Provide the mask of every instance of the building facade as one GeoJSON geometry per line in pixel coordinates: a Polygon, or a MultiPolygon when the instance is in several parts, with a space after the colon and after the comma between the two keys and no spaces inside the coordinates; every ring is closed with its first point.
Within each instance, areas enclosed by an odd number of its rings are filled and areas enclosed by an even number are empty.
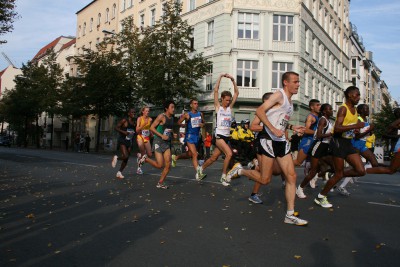
{"type": "MultiPolygon", "coordinates": [[[[263,94],[281,88],[281,75],[286,71],[294,71],[300,73],[301,83],[299,94],[294,99],[295,114],[292,118],[292,123],[302,123],[307,115],[309,99],[317,98],[323,103],[330,103],[336,111],[337,105],[343,101],[343,88],[348,85],[350,80],[349,69],[350,30],[349,17],[349,0],[290,0],[286,1],[276,0],[265,1],[243,0],[216,0],[212,1],[202,0],[188,0],[183,2],[182,16],[193,28],[194,45],[196,52],[202,53],[211,62],[210,73],[199,84],[205,90],[200,99],[206,120],[211,125],[213,121],[213,99],[212,88],[220,73],[230,73],[236,77],[240,93],[235,110],[236,121],[252,118],[263,94]]],[[[100,42],[109,32],[119,32],[121,28],[121,20],[131,16],[138,27],[146,27],[156,23],[162,14],[165,1],[154,0],[138,1],[124,0],[114,1],[98,0],[93,1],[77,13],[77,48],[78,54],[83,47],[93,47],[93,43],[100,42]]],[[[220,90],[233,90],[228,82],[223,82],[220,90]]]]}

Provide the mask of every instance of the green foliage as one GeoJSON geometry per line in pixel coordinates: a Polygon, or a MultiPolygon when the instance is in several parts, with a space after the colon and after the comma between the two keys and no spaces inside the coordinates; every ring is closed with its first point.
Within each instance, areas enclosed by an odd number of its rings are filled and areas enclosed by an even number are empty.
{"type": "Polygon", "coordinates": [[[196,81],[203,78],[207,72],[209,62],[203,58],[202,54],[195,54],[192,46],[193,42],[193,28],[183,21],[180,15],[181,11],[181,4],[176,1],[166,3],[164,10],[164,14],[158,22],[152,27],[143,30],[142,51],[139,55],[141,64],[143,90],[141,97],[147,102],[157,105],[159,105],[167,99],[173,99],[178,102],[196,96],[200,91],[197,85],[196,81]]]}
{"type": "MultiPolygon", "coordinates": [[[[18,15],[16,11],[15,13],[16,4],[16,0],[1,0],[0,3],[0,36],[12,31],[14,29],[13,24],[14,20],[18,18],[18,15]]],[[[8,42],[4,40],[0,40],[0,45],[1,43],[5,43],[8,42]]]]}
{"type": "Polygon", "coordinates": [[[373,116],[375,128],[374,132],[377,137],[378,138],[382,138],[386,134],[388,134],[387,130],[389,125],[396,119],[394,115],[394,109],[391,104],[390,106],[389,99],[385,98],[384,99],[384,105],[383,105],[381,110],[379,113],[375,113],[373,116]]]}

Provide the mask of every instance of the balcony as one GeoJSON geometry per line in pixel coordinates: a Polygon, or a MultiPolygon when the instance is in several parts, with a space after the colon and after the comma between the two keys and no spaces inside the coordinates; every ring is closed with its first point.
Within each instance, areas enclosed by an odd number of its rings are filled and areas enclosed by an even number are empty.
{"type": "Polygon", "coordinates": [[[239,98],[250,98],[257,99],[261,98],[260,93],[260,88],[256,87],[239,87],[239,98]]]}
{"type": "Polygon", "coordinates": [[[289,42],[277,41],[273,41],[272,44],[272,50],[274,51],[291,52],[296,52],[295,49],[295,42],[289,42]]]}
{"type": "Polygon", "coordinates": [[[256,50],[260,50],[260,40],[256,39],[237,39],[237,48],[240,49],[256,50]]]}

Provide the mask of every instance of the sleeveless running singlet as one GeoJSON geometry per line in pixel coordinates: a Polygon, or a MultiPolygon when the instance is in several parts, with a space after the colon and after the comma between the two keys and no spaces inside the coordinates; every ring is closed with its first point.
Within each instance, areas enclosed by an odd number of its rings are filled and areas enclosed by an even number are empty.
{"type": "MultiPolygon", "coordinates": [[[[322,116],[321,118],[324,118],[327,122],[327,124],[324,128],[322,132],[322,134],[324,134],[329,133],[333,131],[333,126],[329,119],[325,118],[327,117],[322,116]]],[[[319,139],[317,137],[317,130],[315,130],[314,136],[314,140],[318,140],[322,142],[323,143],[329,143],[332,137],[332,136],[319,139]]],[[[320,123],[321,119],[319,119],[318,124],[320,123]]]]}
{"type": "Polygon", "coordinates": [[[228,137],[230,136],[231,116],[231,111],[230,107],[227,107],[225,111],[222,106],[220,106],[218,111],[217,112],[217,126],[215,130],[216,135],[221,135],[223,136],[228,137]]]}
{"type": "MultiPolygon", "coordinates": [[[[351,114],[350,110],[346,104],[345,103],[341,105],[346,108],[346,113],[345,117],[343,121],[343,126],[346,126],[356,124],[358,121],[358,114],[356,110],[355,109],[355,114],[351,114]]],[[[339,136],[346,139],[350,139],[354,138],[355,134],[354,135],[354,130],[350,130],[334,136],[339,136]]]]}
{"type": "MultiPolygon", "coordinates": [[[[268,110],[266,113],[266,115],[271,123],[274,127],[280,130],[285,131],[288,123],[293,113],[293,104],[289,102],[289,101],[283,89],[279,89],[282,95],[284,100],[282,105],[280,107],[268,110]]],[[[272,140],[277,141],[285,141],[286,139],[285,135],[281,136],[283,137],[278,137],[273,134],[268,127],[264,126],[266,132],[268,133],[272,140]]]]}
{"type": "Polygon", "coordinates": [[[171,142],[172,138],[173,122],[173,116],[170,117],[172,118],[168,118],[165,114],[163,114],[165,118],[165,123],[161,125],[161,124],[157,126],[156,131],[164,135],[166,135],[170,138],[168,140],[164,140],[158,136],[156,134],[154,138],[158,141],[171,142]]]}
{"type": "Polygon", "coordinates": [[[200,129],[200,124],[202,123],[202,119],[200,111],[195,113],[189,112],[189,118],[187,126],[186,135],[199,135],[200,129]]]}

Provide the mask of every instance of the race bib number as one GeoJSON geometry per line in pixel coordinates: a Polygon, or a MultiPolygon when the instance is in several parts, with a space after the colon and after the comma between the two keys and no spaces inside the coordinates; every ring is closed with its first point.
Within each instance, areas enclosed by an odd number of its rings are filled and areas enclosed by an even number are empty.
{"type": "Polygon", "coordinates": [[[224,119],[220,121],[220,124],[221,128],[230,128],[231,122],[230,118],[222,118],[224,119]]]}
{"type": "MultiPolygon", "coordinates": [[[[354,130],[348,130],[350,131],[343,132],[342,135],[343,138],[351,139],[354,138],[355,135],[354,130]]],[[[354,124],[350,124],[348,125],[352,125],[354,124]]]]}
{"type": "Polygon", "coordinates": [[[126,140],[131,140],[133,138],[135,131],[134,133],[134,129],[129,128],[127,129],[128,135],[126,136],[126,140]]]}
{"type": "Polygon", "coordinates": [[[172,135],[172,129],[168,128],[164,129],[163,135],[165,135],[169,137],[169,141],[171,139],[172,135]]]}
{"type": "Polygon", "coordinates": [[[279,130],[285,131],[290,119],[290,116],[286,114],[285,116],[284,114],[284,117],[280,119],[279,128],[278,126],[279,130]]]}
{"type": "Polygon", "coordinates": [[[202,118],[200,117],[193,117],[192,119],[191,117],[191,122],[192,128],[196,128],[200,127],[201,121],[202,123],[202,118]]]}
{"type": "Polygon", "coordinates": [[[150,130],[142,130],[142,136],[145,137],[149,137],[150,135],[150,130]]]}

